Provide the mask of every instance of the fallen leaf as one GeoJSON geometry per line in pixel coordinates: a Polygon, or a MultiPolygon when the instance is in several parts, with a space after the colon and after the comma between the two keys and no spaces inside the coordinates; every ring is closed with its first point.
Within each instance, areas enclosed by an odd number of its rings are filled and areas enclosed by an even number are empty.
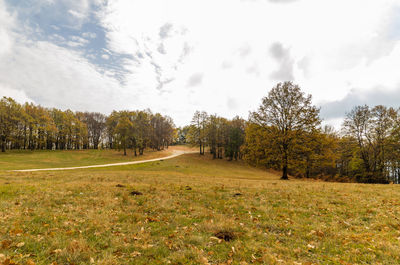
{"type": "Polygon", "coordinates": [[[26,265],[35,265],[35,262],[33,260],[29,259],[28,261],[27,259],[26,265]]]}
{"type": "Polygon", "coordinates": [[[14,236],[17,235],[21,235],[23,233],[22,229],[14,229],[10,231],[10,235],[14,236]]]}
{"type": "Polygon", "coordinates": [[[132,257],[136,257],[141,255],[141,253],[137,251],[135,251],[131,253],[130,256],[132,257]]]}
{"type": "Polygon", "coordinates": [[[62,252],[62,250],[60,249],[56,249],[54,250],[50,253],[57,254],[62,252]]]}
{"type": "Polygon", "coordinates": [[[3,261],[2,265],[16,265],[18,264],[14,262],[14,261],[7,258],[7,259],[3,261]]]}
{"type": "Polygon", "coordinates": [[[26,244],[24,242],[21,242],[16,245],[19,249],[20,248],[22,247],[26,244]]]}
{"type": "Polygon", "coordinates": [[[0,245],[1,245],[2,250],[3,249],[5,249],[9,248],[9,247],[12,243],[12,241],[11,240],[3,240],[0,245]]]}

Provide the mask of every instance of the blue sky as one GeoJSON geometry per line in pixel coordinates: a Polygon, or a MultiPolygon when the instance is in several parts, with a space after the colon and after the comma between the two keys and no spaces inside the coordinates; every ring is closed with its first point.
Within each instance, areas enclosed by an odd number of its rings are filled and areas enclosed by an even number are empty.
{"type": "MultiPolygon", "coordinates": [[[[105,71],[109,70],[114,72],[117,79],[123,82],[123,78],[126,73],[123,63],[124,59],[131,59],[134,57],[129,54],[120,54],[108,49],[107,45],[105,28],[102,26],[96,13],[101,11],[104,6],[102,3],[88,2],[84,15],[80,13],[82,6],[79,4],[71,6],[70,1],[39,1],[35,0],[17,1],[7,0],[8,10],[16,12],[18,20],[33,31],[28,35],[26,31],[21,33],[35,41],[43,41],[50,42],[62,47],[80,52],[89,62],[97,66],[105,71]]],[[[85,7],[87,4],[81,4],[85,7]]]]}
{"type": "Polygon", "coordinates": [[[170,0],[20,0],[0,0],[0,96],[11,96],[21,102],[30,101],[49,107],[77,110],[99,111],[105,113],[115,110],[148,108],[171,116],[178,125],[188,124],[194,110],[205,110],[228,117],[239,115],[246,118],[249,111],[256,109],[260,101],[277,82],[289,80],[299,84],[305,92],[313,94],[314,103],[321,106],[321,113],[327,123],[339,125],[346,111],[356,104],[384,104],[397,107],[400,96],[400,77],[397,72],[400,67],[400,8],[396,0],[335,0],[320,1],[316,0],[222,0],[218,1],[170,0]]]}

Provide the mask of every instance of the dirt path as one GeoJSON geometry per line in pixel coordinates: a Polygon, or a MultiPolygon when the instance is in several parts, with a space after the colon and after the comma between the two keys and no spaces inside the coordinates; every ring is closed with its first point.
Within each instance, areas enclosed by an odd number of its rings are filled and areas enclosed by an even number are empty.
{"type": "Polygon", "coordinates": [[[185,154],[194,153],[198,152],[196,151],[187,151],[175,150],[172,155],[164,157],[152,159],[135,161],[106,164],[99,165],[81,166],[75,167],[55,168],[30,169],[16,170],[11,170],[9,171],[18,172],[27,172],[46,171],[55,171],[66,170],[83,169],[92,168],[107,167],[118,166],[127,165],[138,164],[157,161],[169,159],[185,154]]]}

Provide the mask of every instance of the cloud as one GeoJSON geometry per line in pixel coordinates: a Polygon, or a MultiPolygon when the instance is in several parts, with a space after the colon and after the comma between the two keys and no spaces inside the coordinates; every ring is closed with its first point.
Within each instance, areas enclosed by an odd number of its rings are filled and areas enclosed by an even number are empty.
{"type": "MultiPolygon", "coordinates": [[[[32,101],[47,107],[54,107],[66,109],[109,112],[117,106],[129,106],[128,98],[132,98],[132,94],[122,89],[118,80],[113,77],[111,71],[104,71],[84,58],[81,52],[62,47],[48,41],[32,41],[16,29],[22,29],[21,25],[15,18],[5,11],[4,2],[0,0],[0,33],[1,44],[8,43],[12,44],[7,46],[2,45],[0,52],[0,72],[7,73],[0,75],[0,96],[11,96],[21,102],[32,101]]],[[[70,39],[78,45],[86,43],[86,39],[76,36],[70,39]]]]}
{"type": "Polygon", "coordinates": [[[81,34],[83,35],[82,36],[86,38],[88,38],[95,39],[97,36],[97,34],[93,32],[85,32],[81,34]]]}
{"type": "Polygon", "coordinates": [[[160,43],[157,49],[158,52],[165,55],[166,53],[165,47],[163,43],[160,43]]]}
{"type": "Polygon", "coordinates": [[[31,45],[18,44],[14,47],[13,56],[1,61],[0,66],[0,72],[7,72],[7,75],[1,75],[0,79],[0,83],[8,84],[18,91],[23,91],[28,97],[37,102],[46,106],[65,108],[72,108],[76,110],[81,110],[83,109],[100,111],[111,111],[112,107],[103,107],[112,102],[117,93],[123,93],[119,88],[119,84],[115,79],[107,77],[107,74],[102,74],[93,66],[78,54],[46,42],[39,42],[31,45]]]}
{"type": "Polygon", "coordinates": [[[168,23],[164,24],[161,28],[160,26],[159,35],[162,40],[163,39],[167,38],[169,37],[172,30],[173,26],[171,23],[168,23]]]}
{"type": "Polygon", "coordinates": [[[342,99],[340,100],[325,103],[321,105],[321,116],[327,119],[342,118],[344,117],[346,113],[351,111],[354,106],[363,105],[368,105],[372,107],[378,105],[384,105],[390,107],[398,108],[400,100],[400,85],[397,89],[393,90],[389,90],[379,87],[374,88],[372,91],[365,92],[358,90],[353,90],[342,99]]]}
{"type": "Polygon", "coordinates": [[[300,1],[298,0],[268,0],[269,2],[274,3],[282,3],[282,4],[295,2],[296,1],[300,1]]]}
{"type": "Polygon", "coordinates": [[[274,80],[281,81],[290,81],[294,80],[293,69],[294,65],[294,61],[290,54],[290,49],[288,48],[284,48],[282,44],[277,42],[273,44],[270,48],[270,53],[274,59],[278,62],[278,69],[271,73],[270,78],[274,80]]]}
{"type": "Polygon", "coordinates": [[[81,28],[83,24],[88,21],[93,13],[93,8],[101,4],[101,0],[81,0],[77,1],[63,0],[59,0],[55,1],[51,0],[37,0],[15,1],[7,0],[6,3],[14,8],[14,9],[19,11],[18,15],[32,25],[47,27],[59,25],[52,25],[58,21],[62,20],[63,26],[67,25],[72,28],[81,28]]]}
{"type": "Polygon", "coordinates": [[[196,73],[194,74],[188,79],[187,86],[192,87],[197,86],[201,84],[203,80],[203,73],[196,73]]]}
{"type": "MultiPolygon", "coordinates": [[[[183,125],[190,121],[192,113],[197,109],[204,109],[228,117],[236,115],[245,116],[259,104],[262,97],[279,81],[293,80],[300,85],[305,92],[313,95],[314,102],[327,109],[327,116],[340,118],[340,109],[366,98],[379,98],[372,91],[397,91],[400,80],[398,73],[400,66],[399,8],[396,0],[279,1],[275,0],[218,0],[188,1],[170,0],[166,6],[163,0],[115,0],[111,1],[95,0],[70,1],[66,0],[28,0],[24,1],[0,0],[0,68],[4,74],[0,75],[0,94],[14,94],[22,98],[34,99],[39,104],[77,109],[95,109],[102,112],[122,108],[150,108],[172,116],[178,125],[183,125]]],[[[397,94],[386,94],[382,92],[385,96],[395,98],[397,94]]]]}
{"type": "Polygon", "coordinates": [[[236,99],[229,97],[228,97],[227,101],[227,105],[230,110],[236,110],[238,106],[238,101],[237,103],[236,99]]]}
{"type": "Polygon", "coordinates": [[[226,61],[226,60],[222,62],[221,67],[223,69],[228,69],[232,67],[233,67],[233,66],[232,62],[226,61]]]}
{"type": "MultiPolygon", "coordinates": [[[[85,39],[78,36],[72,36],[70,41],[67,42],[67,45],[73,47],[81,47],[86,45],[90,42],[89,41],[85,39]]],[[[61,38],[58,39],[61,40],[62,40],[62,36],[61,38]]]]}
{"type": "Polygon", "coordinates": [[[243,58],[248,56],[251,52],[251,48],[249,44],[247,44],[243,45],[239,50],[239,54],[241,58],[242,57],[243,58]]]}

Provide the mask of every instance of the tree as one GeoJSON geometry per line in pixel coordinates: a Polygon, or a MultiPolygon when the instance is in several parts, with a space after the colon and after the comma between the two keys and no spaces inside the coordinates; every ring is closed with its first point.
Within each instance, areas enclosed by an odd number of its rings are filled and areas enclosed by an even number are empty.
{"type": "Polygon", "coordinates": [[[294,154],[294,158],[291,164],[296,170],[294,170],[299,177],[307,177],[305,178],[319,177],[323,178],[328,177],[333,177],[336,173],[336,163],[339,158],[335,152],[337,149],[337,137],[332,127],[326,126],[322,129],[315,129],[309,132],[306,132],[296,138],[294,143],[296,147],[294,154]]]}
{"type": "Polygon", "coordinates": [[[188,134],[190,127],[189,125],[186,126],[177,128],[177,137],[175,141],[175,144],[184,144],[188,143],[188,134]]]}
{"type": "Polygon", "coordinates": [[[396,112],[396,116],[394,120],[393,126],[391,130],[390,136],[386,139],[387,145],[386,158],[386,162],[388,173],[388,179],[394,183],[399,184],[400,182],[400,118],[399,111],[396,112]]]}
{"type": "MultiPolygon", "coordinates": [[[[354,107],[347,115],[343,124],[343,129],[347,137],[355,139],[357,146],[357,151],[354,155],[359,158],[362,162],[359,168],[353,168],[356,173],[355,177],[359,182],[376,183],[384,183],[388,182],[389,175],[388,158],[391,155],[389,151],[393,147],[392,136],[395,131],[393,126],[396,122],[397,117],[397,113],[393,108],[389,108],[379,105],[371,109],[368,105],[354,107]]],[[[354,156],[352,160],[356,161],[354,156]]]]}
{"type": "Polygon", "coordinates": [[[117,124],[115,128],[115,134],[117,135],[120,142],[123,148],[125,157],[127,155],[126,151],[127,147],[127,143],[129,136],[130,133],[132,129],[133,124],[132,123],[129,119],[127,115],[127,113],[122,113],[121,117],[119,119],[117,124]]]}
{"type": "Polygon", "coordinates": [[[0,101],[0,131],[1,149],[4,153],[6,150],[7,141],[9,141],[11,136],[15,131],[18,127],[19,122],[21,121],[22,115],[22,110],[20,104],[19,104],[11,98],[3,97],[0,101]]]}
{"type": "Polygon", "coordinates": [[[191,128],[189,132],[191,135],[192,143],[196,142],[197,143],[199,147],[200,155],[204,155],[205,137],[206,133],[206,129],[208,116],[206,112],[204,112],[196,111],[193,116],[191,124],[191,128]]]}
{"type": "Polygon", "coordinates": [[[241,154],[240,149],[241,147],[244,143],[245,125],[246,127],[245,121],[237,116],[232,120],[227,123],[228,134],[227,141],[225,144],[225,154],[229,159],[230,160],[234,159],[236,160],[241,158],[241,154]]]}
{"type": "Polygon", "coordinates": [[[280,160],[282,171],[282,175],[281,179],[288,179],[288,167],[294,147],[293,144],[295,139],[306,132],[310,132],[320,124],[319,109],[312,104],[312,99],[311,95],[305,96],[298,85],[295,85],[291,82],[278,83],[269,93],[268,96],[264,97],[260,106],[257,112],[252,113],[250,119],[261,126],[270,133],[274,133],[274,140],[276,141],[278,149],[280,153],[280,160]]]}
{"type": "Polygon", "coordinates": [[[346,135],[356,139],[358,146],[361,158],[363,162],[364,170],[365,174],[371,172],[370,156],[372,152],[371,149],[373,148],[372,137],[369,132],[369,127],[371,124],[371,113],[369,107],[366,105],[362,106],[357,106],[352,109],[351,112],[347,113],[343,125],[346,135]]]}
{"type": "Polygon", "coordinates": [[[245,130],[245,135],[244,158],[250,165],[260,167],[264,167],[268,169],[272,169],[277,170],[281,169],[281,162],[279,158],[281,155],[278,148],[276,143],[273,141],[276,141],[275,132],[276,128],[272,127],[267,130],[262,125],[252,122],[250,122],[245,130]]]}
{"type": "Polygon", "coordinates": [[[135,156],[137,156],[137,148],[139,151],[139,155],[143,155],[144,150],[148,144],[150,140],[151,127],[150,124],[151,113],[146,111],[134,111],[130,113],[129,118],[133,125],[131,128],[132,130],[130,137],[131,146],[133,149],[135,156]]]}
{"type": "Polygon", "coordinates": [[[104,130],[106,126],[106,116],[103,114],[96,112],[85,112],[81,114],[82,118],[81,121],[85,123],[87,127],[88,141],[89,145],[88,148],[98,149],[104,130]]]}

